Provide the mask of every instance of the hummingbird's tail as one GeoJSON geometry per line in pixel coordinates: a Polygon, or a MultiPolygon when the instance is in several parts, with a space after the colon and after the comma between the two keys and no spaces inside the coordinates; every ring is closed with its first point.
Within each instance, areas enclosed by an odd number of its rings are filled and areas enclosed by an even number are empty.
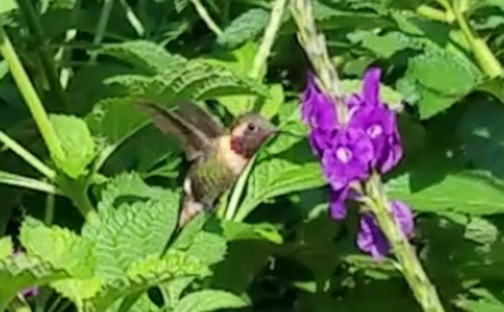
{"type": "Polygon", "coordinates": [[[204,208],[203,204],[196,201],[190,196],[185,196],[182,201],[181,210],[179,217],[179,221],[178,226],[180,230],[182,228],[199,213],[205,209],[202,208],[204,208]]]}

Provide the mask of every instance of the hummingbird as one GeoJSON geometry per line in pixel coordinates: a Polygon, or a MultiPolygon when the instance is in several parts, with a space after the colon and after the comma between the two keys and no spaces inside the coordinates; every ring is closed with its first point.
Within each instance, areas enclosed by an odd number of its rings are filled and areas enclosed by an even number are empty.
{"type": "Polygon", "coordinates": [[[258,113],[252,112],[245,113],[235,118],[228,128],[223,127],[216,123],[209,114],[197,105],[189,101],[185,100],[180,102],[176,109],[168,110],[148,101],[138,102],[139,107],[150,115],[154,125],[162,132],[167,135],[175,135],[179,140],[185,152],[186,159],[191,163],[183,184],[183,191],[178,224],[179,228],[183,227],[200,212],[213,210],[221,197],[236,181],[247,165],[251,158],[267,139],[279,132],[278,128],[258,113]]]}

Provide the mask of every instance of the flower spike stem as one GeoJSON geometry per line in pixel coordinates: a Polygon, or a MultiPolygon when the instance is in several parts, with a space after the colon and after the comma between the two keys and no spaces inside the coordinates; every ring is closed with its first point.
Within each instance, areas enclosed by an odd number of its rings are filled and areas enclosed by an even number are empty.
{"type": "Polygon", "coordinates": [[[419,261],[412,247],[396,222],[388,207],[389,201],[383,188],[379,174],[374,173],[369,180],[367,185],[368,191],[368,196],[365,200],[366,207],[369,207],[375,216],[379,226],[387,238],[400,265],[400,269],[408,283],[416,299],[426,312],[443,312],[444,310],[435,288],[430,282],[419,261]]]}
{"type": "MultiPolygon", "coordinates": [[[[385,193],[379,174],[373,173],[366,181],[365,193],[359,199],[373,214],[377,221],[379,228],[384,234],[391,246],[399,265],[399,269],[405,277],[417,301],[426,312],[445,312],[434,286],[430,282],[421,264],[407,238],[389,207],[389,202],[385,193]]],[[[341,114],[347,114],[344,98],[337,73],[329,58],[323,36],[317,33],[309,0],[292,0],[292,14],[298,26],[299,40],[305,51],[319,79],[319,86],[327,95],[336,100],[337,113],[340,124],[346,124],[346,116],[341,114]]],[[[362,192],[359,188],[358,193],[362,192]]]]}
{"type": "Polygon", "coordinates": [[[277,34],[280,27],[283,14],[286,6],[287,0],[275,0],[271,13],[269,23],[266,29],[258,51],[254,59],[252,68],[249,73],[249,76],[254,79],[258,79],[259,77],[261,81],[263,77],[260,77],[260,75],[267,62],[269,56],[277,34]]]}
{"type": "Polygon", "coordinates": [[[323,89],[330,97],[336,100],[336,110],[338,119],[342,124],[346,119],[346,111],[343,102],[343,90],[337,73],[329,57],[324,36],[317,33],[316,27],[312,13],[312,7],[309,0],[292,0],[291,13],[298,27],[298,38],[301,44],[306,51],[308,57],[317,75],[322,83],[319,87],[323,89]]]}

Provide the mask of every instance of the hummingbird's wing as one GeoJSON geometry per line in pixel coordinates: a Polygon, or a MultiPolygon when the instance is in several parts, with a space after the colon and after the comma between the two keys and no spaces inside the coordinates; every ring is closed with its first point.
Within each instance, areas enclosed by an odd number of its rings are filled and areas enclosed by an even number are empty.
{"type": "Polygon", "coordinates": [[[212,138],[216,138],[221,136],[225,134],[223,127],[217,124],[208,113],[201,108],[197,105],[189,101],[183,101],[179,104],[177,112],[182,117],[196,126],[208,136],[212,138]]]}
{"type": "Polygon", "coordinates": [[[177,136],[181,142],[186,153],[186,156],[189,161],[192,161],[206,153],[212,146],[212,137],[202,131],[195,125],[175,111],[170,111],[151,102],[144,101],[138,102],[138,106],[150,115],[155,125],[165,134],[173,134],[177,136]]]}

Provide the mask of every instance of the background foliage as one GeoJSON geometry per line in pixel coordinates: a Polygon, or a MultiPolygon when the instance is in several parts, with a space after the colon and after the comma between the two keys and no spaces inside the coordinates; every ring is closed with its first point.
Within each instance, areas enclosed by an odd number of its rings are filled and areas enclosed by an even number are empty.
{"type": "MultiPolygon", "coordinates": [[[[388,311],[392,305],[413,311],[419,309],[392,257],[379,264],[359,252],[354,243],[357,227],[356,210],[343,222],[335,222],[328,216],[326,186],[305,137],[307,130],[299,119],[299,101],[309,64],[296,36],[296,26],[284,1],[166,0],[1,0],[0,21],[5,30],[0,41],[0,139],[3,145],[0,155],[0,237],[0,308],[20,309],[30,307],[35,311],[211,311],[221,310],[288,311],[388,311]],[[215,216],[199,216],[180,233],[174,233],[182,178],[188,167],[174,138],[161,135],[133,105],[139,97],[153,99],[169,107],[174,98],[189,98],[201,102],[224,125],[256,103],[264,115],[293,135],[281,134],[261,150],[247,173],[215,216]],[[261,61],[270,21],[276,16],[280,25],[267,64],[261,61]],[[19,70],[8,70],[18,56],[30,79],[21,80],[19,70]],[[26,298],[16,294],[33,285],[40,286],[39,296],[26,298]],[[25,100],[28,95],[37,94],[47,113],[37,110],[37,99],[25,100]]],[[[499,62],[504,60],[504,2],[500,0],[403,1],[399,0],[313,0],[316,23],[325,35],[329,50],[347,92],[358,90],[362,73],[370,64],[382,67],[384,74],[382,97],[392,105],[403,105],[399,117],[405,156],[398,169],[385,179],[388,193],[414,207],[417,225],[414,243],[418,255],[439,292],[447,311],[504,311],[504,242],[501,230],[504,225],[504,145],[504,80],[499,62]]]]}

